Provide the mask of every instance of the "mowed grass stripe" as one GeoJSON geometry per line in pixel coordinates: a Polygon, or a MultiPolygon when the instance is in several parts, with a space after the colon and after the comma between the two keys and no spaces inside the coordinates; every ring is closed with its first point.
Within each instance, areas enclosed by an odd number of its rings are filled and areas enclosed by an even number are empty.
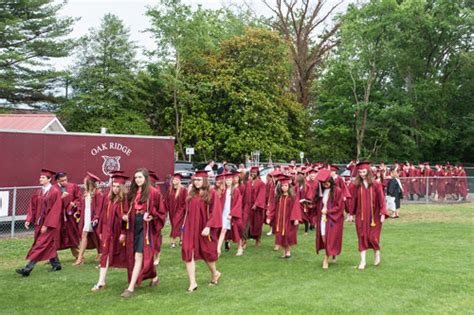
{"type": "Polygon", "coordinates": [[[321,270],[322,256],[315,255],[314,232],[305,237],[301,225],[298,246],[293,249],[293,257],[288,260],[279,259],[281,252],[273,252],[273,237],[264,236],[262,246],[256,249],[251,241],[243,257],[235,257],[236,245],[232,246],[231,252],[223,253],[217,268],[224,274],[218,287],[208,288],[209,273],[203,261],[196,263],[199,289],[191,295],[185,293],[188,284],[184,265],[181,260],[180,249],[170,249],[166,236],[162,249],[161,263],[158,270],[162,283],[154,289],[147,288],[148,281],[139,289],[131,300],[123,300],[119,295],[126,287],[126,271],[114,269],[109,270],[107,287],[104,291],[94,294],[89,291],[98,278],[94,251],[88,252],[86,265],[77,268],[71,266],[74,260],[68,251],[59,252],[64,270],[53,274],[46,272],[50,267],[40,263],[29,278],[21,278],[13,270],[25,264],[24,258],[32,242],[31,238],[0,241],[0,271],[1,313],[73,313],[126,314],[150,311],[168,314],[217,314],[228,313],[247,314],[252,313],[265,314],[326,312],[331,314],[348,313],[364,314],[371,313],[470,313],[474,306],[474,206],[470,204],[453,205],[406,205],[401,212],[402,218],[386,222],[382,235],[382,264],[379,268],[372,265],[373,253],[369,251],[367,269],[363,272],[354,269],[358,262],[357,239],[353,224],[345,224],[343,249],[335,264],[330,264],[329,270],[321,270]]]}

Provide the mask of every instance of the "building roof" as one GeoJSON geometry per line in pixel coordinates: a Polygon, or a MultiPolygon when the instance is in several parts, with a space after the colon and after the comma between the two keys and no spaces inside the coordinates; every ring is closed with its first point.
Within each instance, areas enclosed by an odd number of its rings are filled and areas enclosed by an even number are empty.
{"type": "Polygon", "coordinates": [[[12,130],[35,131],[59,131],[66,132],[66,130],[54,114],[44,113],[46,114],[0,114],[0,129],[12,130]]]}

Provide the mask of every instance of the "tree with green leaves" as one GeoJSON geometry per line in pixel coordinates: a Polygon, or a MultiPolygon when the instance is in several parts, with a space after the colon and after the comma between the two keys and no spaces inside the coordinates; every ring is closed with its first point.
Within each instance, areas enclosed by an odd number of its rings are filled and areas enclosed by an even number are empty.
{"type": "Polygon", "coordinates": [[[58,98],[53,94],[53,90],[62,78],[64,72],[55,70],[48,61],[67,56],[72,48],[72,40],[64,38],[72,31],[74,19],[59,17],[58,12],[65,4],[56,4],[51,0],[17,1],[1,0],[0,19],[0,98],[12,103],[28,103],[34,106],[38,103],[58,103],[58,98]]]}
{"type": "Polygon", "coordinates": [[[73,130],[88,131],[97,131],[102,127],[107,127],[112,133],[149,134],[153,133],[148,123],[140,112],[139,106],[140,102],[135,98],[137,89],[136,78],[138,64],[135,58],[137,46],[130,40],[129,31],[118,17],[108,13],[102,20],[101,26],[97,29],[91,29],[90,34],[80,39],[77,54],[77,62],[72,72],[72,78],[73,98],[61,109],[60,113],[67,127],[73,130]]]}
{"type": "Polygon", "coordinates": [[[473,130],[466,127],[472,116],[472,98],[459,87],[472,87],[472,82],[465,73],[470,71],[472,56],[470,37],[472,25],[469,19],[469,9],[466,3],[445,0],[429,1],[404,1],[386,0],[382,1],[370,1],[361,5],[350,5],[345,15],[341,19],[341,29],[339,33],[341,43],[329,63],[328,71],[314,89],[318,91],[318,106],[311,110],[317,124],[315,130],[315,139],[320,141],[319,146],[327,149],[326,154],[341,158],[345,155],[351,157],[408,160],[452,161],[468,156],[463,152],[469,152],[468,146],[458,144],[473,130]],[[340,147],[331,152],[329,142],[331,132],[336,134],[340,147]],[[452,154],[454,150],[459,154],[452,154]]]}

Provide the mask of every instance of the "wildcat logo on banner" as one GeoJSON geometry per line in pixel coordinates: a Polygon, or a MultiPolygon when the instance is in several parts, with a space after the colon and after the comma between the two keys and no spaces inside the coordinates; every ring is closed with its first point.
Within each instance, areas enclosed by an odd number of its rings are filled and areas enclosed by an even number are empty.
{"type": "Polygon", "coordinates": [[[111,172],[120,170],[120,163],[119,161],[121,157],[119,156],[109,157],[111,156],[103,156],[101,157],[105,160],[104,161],[102,165],[102,170],[105,175],[110,176],[110,174],[111,172]]]}

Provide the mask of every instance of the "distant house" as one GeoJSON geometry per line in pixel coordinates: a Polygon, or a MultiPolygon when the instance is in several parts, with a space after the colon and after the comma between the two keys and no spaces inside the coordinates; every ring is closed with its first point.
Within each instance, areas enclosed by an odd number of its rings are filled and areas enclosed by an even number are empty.
{"type": "Polygon", "coordinates": [[[43,132],[67,132],[65,128],[54,114],[46,113],[41,113],[39,114],[0,114],[0,130],[36,131],[43,132]]]}

